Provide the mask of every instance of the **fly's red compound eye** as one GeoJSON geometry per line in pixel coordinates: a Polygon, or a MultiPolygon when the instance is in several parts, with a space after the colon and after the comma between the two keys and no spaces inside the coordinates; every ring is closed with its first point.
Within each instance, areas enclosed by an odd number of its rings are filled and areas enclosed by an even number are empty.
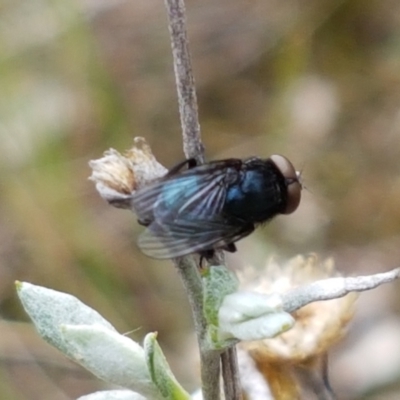
{"type": "Polygon", "coordinates": [[[294,212],[298,207],[300,202],[302,186],[299,177],[300,174],[296,171],[293,165],[286,157],[279,155],[273,155],[269,158],[275,165],[284,177],[287,184],[287,201],[286,206],[282,213],[283,214],[290,214],[294,212]]]}

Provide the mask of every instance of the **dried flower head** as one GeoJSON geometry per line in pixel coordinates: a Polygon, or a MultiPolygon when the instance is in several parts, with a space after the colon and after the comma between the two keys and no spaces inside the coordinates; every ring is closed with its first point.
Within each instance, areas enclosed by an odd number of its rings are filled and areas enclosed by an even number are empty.
{"type": "Polygon", "coordinates": [[[92,174],[89,179],[96,183],[96,188],[103,199],[104,199],[114,206],[121,208],[131,208],[130,200],[134,192],[154,180],[161,177],[167,173],[167,169],[160,164],[155,158],[149,146],[144,138],[136,137],[132,148],[122,155],[118,151],[111,149],[105,152],[103,157],[99,159],[90,161],[89,164],[92,169],[92,174]]]}
{"type": "MultiPolygon", "coordinates": [[[[293,328],[272,339],[240,343],[241,348],[248,352],[267,381],[276,399],[293,398],[304,398],[305,383],[304,378],[308,374],[313,374],[318,370],[324,362],[325,357],[331,346],[343,337],[346,326],[354,314],[354,303],[357,296],[354,292],[344,297],[327,301],[320,301],[309,304],[291,313],[296,321],[293,328]]],[[[297,256],[281,266],[274,258],[268,262],[264,272],[247,269],[238,276],[242,284],[246,289],[264,293],[285,293],[297,287],[309,284],[322,279],[341,276],[335,269],[333,259],[328,259],[321,262],[315,254],[307,256],[297,256]]],[[[311,380],[309,375],[305,382],[316,384],[316,380],[311,380]]],[[[319,381],[320,386],[324,386],[324,380],[322,376],[319,381]]],[[[315,386],[308,390],[315,391],[315,386]]]]}
{"type": "MultiPolygon", "coordinates": [[[[309,304],[293,313],[296,322],[293,328],[275,338],[257,342],[243,344],[253,355],[257,359],[267,358],[272,361],[293,362],[302,362],[313,356],[324,353],[343,336],[345,327],[354,314],[354,302],[357,296],[353,293],[342,298],[326,301],[322,301],[309,304]]],[[[307,256],[298,256],[288,261],[285,265],[280,265],[274,258],[268,262],[264,273],[257,272],[258,276],[255,280],[254,271],[244,271],[239,278],[244,286],[248,289],[264,293],[283,293],[296,287],[322,279],[339,276],[334,267],[334,263],[331,258],[321,262],[315,254],[307,256]]]]}

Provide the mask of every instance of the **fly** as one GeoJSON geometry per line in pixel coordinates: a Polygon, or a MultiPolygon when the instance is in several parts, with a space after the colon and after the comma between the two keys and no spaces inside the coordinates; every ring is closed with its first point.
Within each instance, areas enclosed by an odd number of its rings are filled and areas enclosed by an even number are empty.
{"type": "Polygon", "coordinates": [[[300,175],[286,157],[279,155],[273,155],[267,159],[254,158],[244,159],[228,159],[197,165],[194,159],[186,160],[175,167],[161,179],[137,191],[133,196],[132,203],[140,223],[148,228],[139,237],[138,245],[144,254],[157,259],[169,259],[197,252],[206,257],[213,255],[214,250],[219,249],[236,252],[235,242],[252,233],[257,226],[280,214],[290,214],[297,209],[301,198],[301,188],[300,175]]]}

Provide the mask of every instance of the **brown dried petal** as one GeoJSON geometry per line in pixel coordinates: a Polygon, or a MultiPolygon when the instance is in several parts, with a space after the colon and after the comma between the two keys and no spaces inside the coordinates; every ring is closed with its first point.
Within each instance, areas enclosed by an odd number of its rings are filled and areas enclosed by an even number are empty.
{"type": "Polygon", "coordinates": [[[89,164],[92,169],[92,174],[89,179],[96,183],[96,188],[101,197],[113,205],[120,208],[131,208],[130,201],[133,193],[140,188],[157,179],[163,176],[167,173],[167,169],[158,163],[151,151],[150,147],[147,143],[144,138],[136,137],[134,140],[134,146],[122,155],[118,151],[111,149],[105,152],[103,157],[99,159],[90,161],[89,164]]]}

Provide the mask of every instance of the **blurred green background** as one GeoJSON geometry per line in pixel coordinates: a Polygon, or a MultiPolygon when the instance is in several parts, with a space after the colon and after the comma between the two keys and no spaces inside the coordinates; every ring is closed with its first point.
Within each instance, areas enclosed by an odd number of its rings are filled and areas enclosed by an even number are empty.
{"type": "MultiPolygon", "coordinates": [[[[191,319],[182,286],[170,263],[151,260],[139,253],[134,242],[142,229],[129,212],[112,208],[102,200],[89,180],[88,160],[100,157],[110,146],[122,152],[130,147],[134,136],[145,136],[160,162],[169,167],[183,159],[179,121],[166,16],[162,1],[149,0],[29,0],[3,0],[0,9],[0,266],[0,399],[71,399],[107,386],[71,363],[38,338],[16,298],[14,280],[27,281],[75,295],[109,319],[121,331],[140,341],[148,331],[158,331],[160,342],[181,382],[188,388],[196,387],[197,371],[191,319]]],[[[280,217],[239,244],[239,252],[228,259],[232,268],[263,265],[270,254],[285,257],[312,251],[335,258],[338,269],[346,274],[367,274],[399,265],[400,251],[400,2],[393,0],[367,1],[308,0],[279,2],[275,0],[189,0],[187,6],[190,42],[198,94],[202,133],[208,159],[283,153],[302,171],[306,189],[299,211],[288,217],[280,217]]],[[[341,399],[397,399],[400,395],[400,301],[398,282],[360,296],[358,312],[348,338],[332,355],[332,384],[341,399]]]]}

